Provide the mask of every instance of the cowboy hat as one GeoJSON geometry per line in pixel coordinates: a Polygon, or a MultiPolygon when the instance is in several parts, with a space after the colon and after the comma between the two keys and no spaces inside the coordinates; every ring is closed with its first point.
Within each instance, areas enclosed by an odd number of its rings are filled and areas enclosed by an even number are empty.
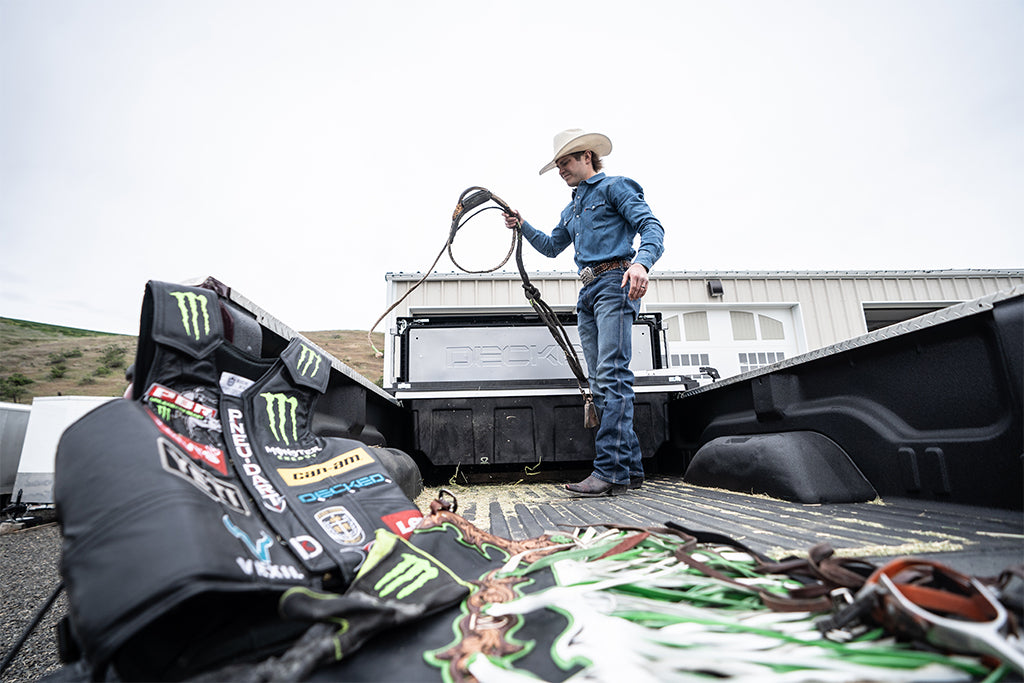
{"type": "Polygon", "coordinates": [[[612,151],[612,143],[608,137],[599,133],[589,133],[579,129],[567,129],[554,136],[554,155],[551,161],[540,170],[539,174],[543,174],[556,166],[558,159],[569,154],[588,150],[599,156],[605,156],[612,151]]]}

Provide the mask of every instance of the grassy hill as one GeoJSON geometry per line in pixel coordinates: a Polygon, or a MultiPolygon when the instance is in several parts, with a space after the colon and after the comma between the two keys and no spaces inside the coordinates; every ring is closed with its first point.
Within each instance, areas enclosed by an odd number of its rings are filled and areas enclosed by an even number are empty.
{"type": "MultiPolygon", "coordinates": [[[[134,361],[136,337],[71,328],[0,317],[0,400],[30,404],[32,397],[62,395],[121,396],[126,386],[125,369],[134,361]]],[[[379,382],[383,373],[383,359],[375,358],[364,331],[339,330],[335,331],[301,332],[304,336],[372,382],[379,382]]],[[[373,341],[380,349],[383,345],[383,333],[376,333],[373,341]]]]}

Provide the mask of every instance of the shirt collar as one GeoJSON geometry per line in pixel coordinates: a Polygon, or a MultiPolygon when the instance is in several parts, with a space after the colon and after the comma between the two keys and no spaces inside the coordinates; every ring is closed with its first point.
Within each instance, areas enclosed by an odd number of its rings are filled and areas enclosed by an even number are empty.
{"type": "Polygon", "coordinates": [[[604,179],[605,175],[603,171],[597,173],[589,178],[581,182],[577,187],[573,188],[572,193],[572,197],[575,198],[576,194],[580,187],[585,184],[590,185],[595,184],[600,180],[604,179]]]}

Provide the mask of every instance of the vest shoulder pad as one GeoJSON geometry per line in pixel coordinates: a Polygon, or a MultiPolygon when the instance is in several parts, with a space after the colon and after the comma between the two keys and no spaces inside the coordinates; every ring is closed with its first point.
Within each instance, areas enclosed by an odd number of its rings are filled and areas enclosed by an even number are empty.
{"type": "Polygon", "coordinates": [[[211,290],[162,282],[150,281],[147,285],[153,308],[152,337],[157,342],[174,348],[196,358],[204,358],[223,342],[224,332],[218,297],[211,290]]]}
{"type": "Polygon", "coordinates": [[[298,337],[294,337],[280,356],[293,382],[298,385],[315,389],[320,393],[324,393],[328,385],[330,374],[330,363],[327,357],[314,346],[298,337]]]}

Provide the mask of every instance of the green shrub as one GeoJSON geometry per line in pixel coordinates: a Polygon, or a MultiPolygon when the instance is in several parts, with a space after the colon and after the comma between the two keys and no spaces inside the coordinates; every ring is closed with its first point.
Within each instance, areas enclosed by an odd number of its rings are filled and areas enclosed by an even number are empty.
{"type": "Polygon", "coordinates": [[[20,397],[28,393],[25,387],[35,381],[20,373],[14,373],[8,377],[0,378],[0,400],[7,400],[17,402],[20,397]]]}
{"type": "Polygon", "coordinates": [[[50,370],[50,379],[59,379],[63,378],[66,374],[68,369],[66,365],[62,360],[57,364],[53,365],[50,370]]]}
{"type": "Polygon", "coordinates": [[[59,352],[50,353],[47,358],[48,365],[56,365],[63,362],[67,359],[81,357],[84,353],[79,349],[72,349],[70,350],[66,350],[59,352]]]}
{"type": "Polygon", "coordinates": [[[103,366],[109,369],[119,368],[125,366],[125,360],[126,348],[115,345],[110,345],[104,348],[101,358],[101,362],[103,366]]]}

